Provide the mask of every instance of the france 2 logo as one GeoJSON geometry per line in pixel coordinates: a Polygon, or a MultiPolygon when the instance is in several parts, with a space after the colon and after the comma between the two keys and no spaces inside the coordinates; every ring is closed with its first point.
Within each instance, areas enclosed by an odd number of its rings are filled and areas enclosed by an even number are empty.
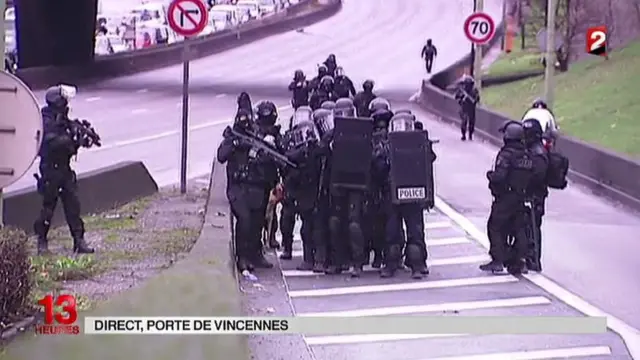
{"type": "Polygon", "coordinates": [[[588,28],[586,34],[586,53],[599,56],[607,56],[607,27],[603,25],[604,26],[600,26],[592,27],[588,28]]]}

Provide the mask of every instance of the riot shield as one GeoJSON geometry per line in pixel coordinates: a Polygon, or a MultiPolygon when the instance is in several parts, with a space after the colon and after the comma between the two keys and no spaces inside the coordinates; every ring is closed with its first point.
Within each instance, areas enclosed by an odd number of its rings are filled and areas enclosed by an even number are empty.
{"type": "Polygon", "coordinates": [[[433,159],[431,157],[431,144],[428,140],[428,135],[426,131],[408,131],[406,132],[391,132],[388,134],[390,163],[390,175],[392,202],[395,204],[402,204],[417,203],[432,207],[434,203],[433,159]]]}
{"type": "Polygon", "coordinates": [[[334,117],[334,134],[332,155],[331,162],[331,184],[332,188],[359,190],[366,190],[370,182],[371,172],[371,163],[373,150],[372,139],[373,130],[370,118],[360,118],[334,117]]]}

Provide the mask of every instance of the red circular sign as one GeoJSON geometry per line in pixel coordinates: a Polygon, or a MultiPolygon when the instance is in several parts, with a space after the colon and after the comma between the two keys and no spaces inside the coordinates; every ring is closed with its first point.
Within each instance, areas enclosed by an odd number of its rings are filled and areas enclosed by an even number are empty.
{"type": "Polygon", "coordinates": [[[197,35],[204,30],[208,22],[208,14],[205,4],[200,0],[175,0],[170,5],[167,11],[168,22],[173,31],[182,36],[189,37],[197,35]]]}
{"type": "Polygon", "coordinates": [[[467,38],[472,42],[476,44],[484,44],[491,40],[495,34],[496,30],[495,22],[488,14],[481,12],[476,12],[469,16],[464,23],[464,31],[467,38]]]}

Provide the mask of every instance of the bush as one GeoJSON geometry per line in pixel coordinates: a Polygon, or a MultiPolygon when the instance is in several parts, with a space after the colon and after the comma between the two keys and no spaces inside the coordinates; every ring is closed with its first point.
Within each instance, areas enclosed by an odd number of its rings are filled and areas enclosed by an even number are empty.
{"type": "Polygon", "coordinates": [[[28,238],[26,234],[20,230],[9,228],[2,228],[0,231],[0,333],[13,323],[33,314],[35,310],[30,297],[31,289],[31,278],[30,273],[31,265],[27,245],[28,238]]]}

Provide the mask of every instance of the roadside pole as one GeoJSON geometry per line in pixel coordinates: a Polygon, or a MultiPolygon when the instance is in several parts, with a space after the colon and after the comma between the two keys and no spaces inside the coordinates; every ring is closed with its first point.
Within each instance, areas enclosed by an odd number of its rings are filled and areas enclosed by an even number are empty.
{"type": "MultiPolygon", "coordinates": [[[[6,8],[6,0],[0,0],[0,13],[3,18],[3,23],[0,29],[0,47],[3,51],[3,67],[0,71],[4,71],[4,67],[5,37],[5,32],[4,15],[6,8]]],[[[3,218],[4,218],[3,206],[4,202],[3,194],[3,190],[4,189],[0,188],[0,229],[4,226],[3,218]]]]}
{"type": "Polygon", "coordinates": [[[181,134],[181,159],[180,182],[180,193],[184,195],[187,191],[188,147],[188,140],[189,124],[188,120],[189,112],[189,91],[190,69],[190,39],[200,34],[205,28],[208,22],[208,15],[207,10],[203,2],[199,0],[174,0],[170,5],[167,12],[167,19],[170,26],[176,33],[184,37],[183,44],[183,72],[181,134]]]}
{"type": "MultiPolygon", "coordinates": [[[[481,79],[482,75],[482,61],[483,57],[482,50],[482,45],[476,43],[474,54],[474,65],[473,63],[474,71],[475,83],[479,93],[481,93],[482,85],[481,79]]],[[[484,0],[475,0],[476,7],[475,12],[483,12],[484,4],[484,0]]]]}
{"type": "Polygon", "coordinates": [[[555,29],[555,16],[556,0],[548,0],[547,7],[547,28],[546,32],[547,38],[546,45],[546,57],[545,61],[546,63],[544,81],[544,95],[545,101],[550,108],[553,108],[554,96],[554,88],[555,86],[554,81],[556,58],[555,29]]]}

